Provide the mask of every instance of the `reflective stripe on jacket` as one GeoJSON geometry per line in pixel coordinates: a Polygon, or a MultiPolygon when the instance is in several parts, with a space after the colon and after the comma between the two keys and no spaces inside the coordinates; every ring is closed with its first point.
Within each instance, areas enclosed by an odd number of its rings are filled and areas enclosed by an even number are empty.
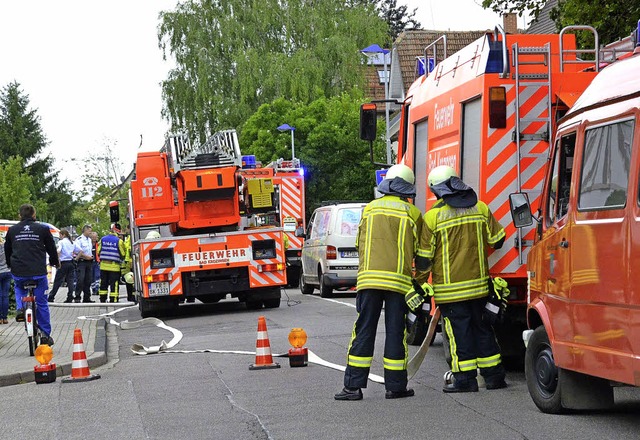
{"type": "Polygon", "coordinates": [[[488,246],[496,244],[505,236],[504,230],[495,218],[486,204],[480,201],[468,208],[453,208],[440,201],[425,214],[426,253],[432,262],[432,282],[436,303],[446,303],[488,296],[488,280],[489,276],[488,257],[488,246]]]}
{"type": "Polygon", "coordinates": [[[357,279],[357,290],[368,289],[378,289],[398,292],[404,295],[411,287],[411,280],[413,260],[415,256],[427,257],[424,247],[424,243],[420,241],[424,236],[422,232],[424,221],[420,210],[413,205],[397,196],[386,195],[371,202],[364,208],[356,239],[356,246],[359,252],[359,267],[357,279]]]}

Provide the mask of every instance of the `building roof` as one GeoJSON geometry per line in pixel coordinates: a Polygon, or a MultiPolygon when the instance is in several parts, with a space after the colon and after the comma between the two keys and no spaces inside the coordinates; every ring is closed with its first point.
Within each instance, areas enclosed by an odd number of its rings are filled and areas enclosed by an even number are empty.
{"type": "MultiPolygon", "coordinates": [[[[404,98],[405,93],[416,78],[416,57],[423,56],[425,48],[443,35],[446,35],[447,47],[447,56],[450,56],[478,39],[487,33],[487,30],[467,31],[410,30],[405,30],[399,35],[394,44],[391,65],[391,83],[390,98],[404,98]]],[[[439,62],[443,53],[443,45],[438,43],[436,47],[439,62]]]]}

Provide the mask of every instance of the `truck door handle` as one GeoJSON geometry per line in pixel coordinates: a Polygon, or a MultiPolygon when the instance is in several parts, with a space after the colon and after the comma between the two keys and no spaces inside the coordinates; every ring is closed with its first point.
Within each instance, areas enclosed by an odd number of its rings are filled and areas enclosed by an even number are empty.
{"type": "Polygon", "coordinates": [[[569,246],[569,242],[566,240],[564,239],[559,242],[559,246],[562,248],[568,248],[569,246]]]}

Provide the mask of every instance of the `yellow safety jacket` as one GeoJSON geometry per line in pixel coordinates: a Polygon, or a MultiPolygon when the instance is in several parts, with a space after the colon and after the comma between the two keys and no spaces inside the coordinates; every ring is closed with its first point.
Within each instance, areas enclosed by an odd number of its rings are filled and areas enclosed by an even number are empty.
{"type": "Polygon", "coordinates": [[[425,215],[426,256],[432,260],[432,284],[436,303],[448,303],[488,296],[489,266],[488,268],[488,246],[496,244],[505,236],[505,231],[495,218],[485,203],[479,201],[473,206],[466,208],[452,208],[440,200],[425,215]]]}
{"type": "Polygon", "coordinates": [[[413,260],[415,256],[427,257],[424,245],[421,241],[423,235],[424,220],[419,209],[397,196],[387,195],[375,200],[364,207],[356,238],[356,247],[359,252],[359,268],[357,278],[357,290],[368,289],[378,289],[398,292],[404,295],[411,287],[411,281],[413,260]]]}

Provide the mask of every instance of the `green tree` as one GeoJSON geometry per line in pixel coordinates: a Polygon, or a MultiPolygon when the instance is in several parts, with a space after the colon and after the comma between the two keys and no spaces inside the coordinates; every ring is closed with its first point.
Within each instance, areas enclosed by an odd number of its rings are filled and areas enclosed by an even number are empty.
{"type": "MultiPolygon", "coordinates": [[[[18,220],[19,207],[23,204],[32,202],[33,181],[30,175],[24,171],[24,162],[22,158],[18,156],[13,156],[8,158],[4,163],[0,162],[0,218],[12,220],[18,220]]],[[[37,211],[39,206],[36,206],[37,211]]],[[[38,218],[40,216],[38,211],[38,218]]]]}
{"type": "Polygon", "coordinates": [[[393,43],[401,32],[407,29],[413,28],[418,29],[422,25],[414,18],[417,10],[415,7],[409,14],[407,11],[408,7],[405,5],[397,6],[397,0],[377,0],[377,7],[380,15],[387,23],[389,27],[389,33],[390,42],[393,43]]]}
{"type": "MultiPolygon", "coordinates": [[[[74,197],[70,191],[68,182],[59,178],[59,171],[54,170],[52,157],[43,153],[47,145],[47,140],[40,124],[40,119],[36,109],[31,109],[29,98],[21,89],[20,84],[14,81],[3,88],[0,94],[0,163],[5,162],[3,158],[20,157],[26,173],[31,177],[33,184],[30,190],[33,201],[38,211],[38,218],[55,224],[63,224],[70,221],[74,203],[74,197]]],[[[21,203],[27,202],[22,199],[21,203]]]]}
{"type": "Polygon", "coordinates": [[[158,37],[164,53],[173,55],[177,64],[162,85],[164,105],[162,114],[170,121],[173,130],[186,130],[203,140],[207,134],[221,129],[238,127],[263,104],[280,97],[303,103],[308,103],[322,96],[334,96],[363,82],[360,49],[376,42],[384,41],[387,28],[372,4],[361,1],[325,0],[321,1],[295,0],[284,2],[277,0],[228,0],[215,2],[208,0],[188,0],[178,4],[175,11],[162,13],[158,37]]]}
{"type": "MultiPolygon", "coordinates": [[[[557,6],[551,10],[550,17],[555,23],[558,30],[570,25],[588,25],[594,27],[598,32],[600,44],[607,44],[629,35],[638,26],[636,21],[640,16],[640,0],[560,0],[557,6]]],[[[547,0],[483,0],[483,7],[490,8],[496,12],[517,12],[520,16],[527,11],[531,12],[533,17],[537,17],[540,10],[545,4],[547,0]]],[[[583,47],[593,47],[593,37],[587,33],[579,33],[578,38],[579,44],[583,47]]]]}
{"type": "MultiPolygon", "coordinates": [[[[296,103],[280,98],[269,104],[262,105],[256,113],[249,118],[244,126],[239,139],[243,154],[255,154],[257,159],[264,164],[282,157],[291,158],[290,138],[289,133],[281,133],[275,128],[284,123],[295,127],[295,152],[305,170],[307,212],[311,213],[323,200],[368,200],[372,199],[375,182],[375,168],[369,161],[369,147],[367,143],[359,139],[359,106],[364,100],[360,92],[351,92],[328,98],[322,97],[308,104],[296,103]]],[[[383,160],[384,143],[382,139],[375,143],[376,160],[383,160]]]]}
{"type": "Polygon", "coordinates": [[[127,211],[127,196],[129,184],[123,182],[127,173],[123,163],[114,152],[116,141],[104,137],[99,147],[95,148],[90,156],[82,160],[82,181],[84,190],[80,193],[83,201],[75,213],[77,228],[81,228],[84,224],[91,224],[94,230],[101,235],[108,233],[111,222],[109,215],[109,202],[116,200],[120,202],[120,221],[123,228],[126,223],[125,218],[127,211]]]}

